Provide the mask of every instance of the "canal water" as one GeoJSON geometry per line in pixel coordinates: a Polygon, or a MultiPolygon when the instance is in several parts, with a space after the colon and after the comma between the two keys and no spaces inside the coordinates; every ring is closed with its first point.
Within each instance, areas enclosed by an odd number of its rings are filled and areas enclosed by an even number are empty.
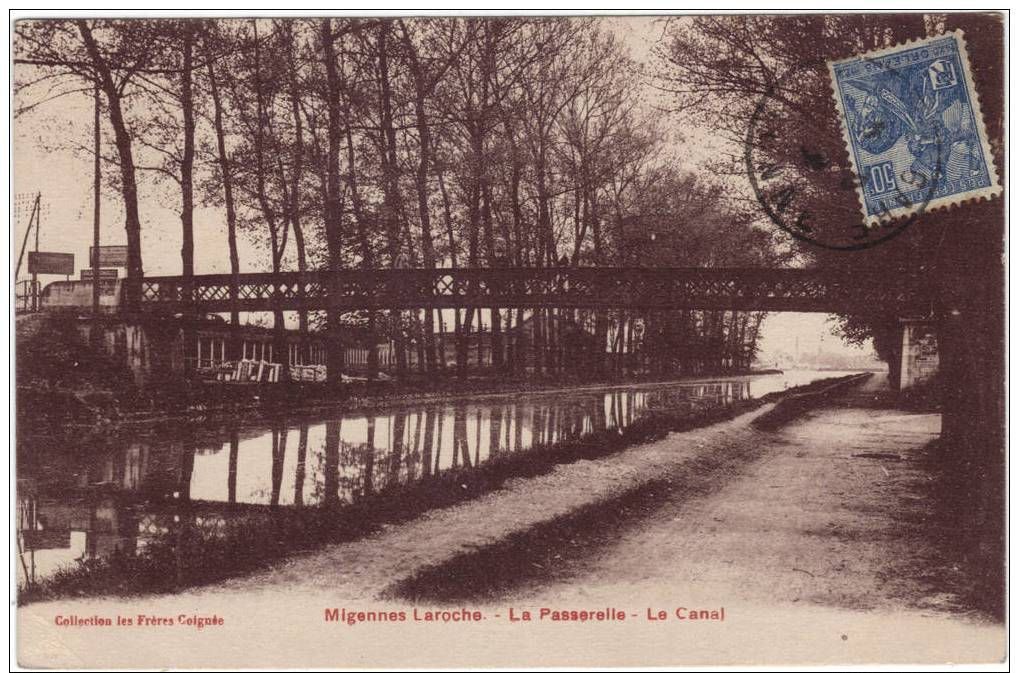
{"type": "Polygon", "coordinates": [[[337,507],[451,470],[474,468],[503,453],[527,451],[603,429],[624,428],[654,409],[678,413],[731,404],[822,378],[841,376],[852,372],[798,370],[781,374],[734,377],[708,382],[654,384],[508,395],[400,405],[390,408],[331,415],[317,421],[283,419],[239,424],[181,424],[153,429],[118,429],[101,442],[81,444],[43,434],[18,438],[17,501],[18,582],[21,587],[112,554],[137,554],[155,539],[167,540],[181,524],[179,504],[186,501],[191,523],[214,531],[255,512],[337,507]]]}

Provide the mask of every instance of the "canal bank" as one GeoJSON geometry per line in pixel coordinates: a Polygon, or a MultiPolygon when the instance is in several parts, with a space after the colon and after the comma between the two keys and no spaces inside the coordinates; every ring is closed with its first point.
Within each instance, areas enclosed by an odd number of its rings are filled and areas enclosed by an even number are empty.
{"type": "Polygon", "coordinates": [[[501,487],[506,480],[545,474],[557,464],[594,459],[680,431],[706,426],[734,417],[787,392],[830,389],[828,378],[796,386],[824,375],[821,371],[690,383],[579,389],[561,393],[420,402],[379,411],[355,411],[310,421],[290,419],[257,424],[239,422],[169,425],[153,429],[128,425],[86,443],[80,436],[68,442],[51,432],[23,436],[19,442],[19,584],[28,583],[18,595],[22,602],[63,595],[174,591],[244,573],[290,554],[360,537],[380,525],[399,523],[429,510],[468,500],[501,487]]]}
{"type": "MultiPolygon", "coordinates": [[[[258,420],[266,417],[313,418],[336,412],[368,411],[404,405],[415,406],[424,403],[439,403],[463,399],[484,400],[510,396],[527,396],[569,394],[586,391],[657,388],[685,384],[711,383],[720,380],[748,380],[755,377],[786,374],[780,370],[764,369],[719,375],[635,379],[615,378],[601,381],[560,379],[509,379],[437,377],[401,382],[390,379],[370,381],[353,379],[340,384],[295,382],[283,384],[243,385],[220,383],[196,383],[190,388],[174,389],[157,398],[134,389],[117,392],[88,385],[75,388],[44,386],[33,388],[24,385],[18,389],[18,426],[30,428],[62,426],[74,433],[104,431],[117,426],[157,426],[162,423],[221,421],[231,419],[258,420]]],[[[836,376],[845,372],[833,370],[829,375],[836,376]]]]}
{"type": "Polygon", "coordinates": [[[591,369],[539,373],[471,367],[464,376],[452,367],[426,373],[416,367],[399,377],[382,371],[370,380],[364,371],[344,371],[336,382],[296,375],[285,381],[262,377],[234,379],[183,376],[180,366],[156,365],[161,358],[131,352],[138,345],[118,328],[118,338],[107,338],[107,350],[93,348],[85,337],[87,322],[78,324],[66,317],[34,315],[20,318],[17,355],[18,380],[16,409],[19,428],[65,426],[75,433],[102,431],[121,424],[154,425],[167,422],[189,422],[216,419],[315,416],[338,411],[365,410],[463,397],[483,398],[505,395],[524,395],[703,382],[739,377],[782,374],[781,370],[734,366],[692,366],[656,373],[618,368],[602,371],[591,369]],[[148,372],[140,379],[121,360],[126,357],[148,372]]]}
{"type": "MultiPolygon", "coordinates": [[[[53,601],[22,607],[22,643],[51,643],[50,662],[64,662],[91,635],[87,629],[61,630],[54,626],[55,614],[216,613],[226,624],[203,641],[237,664],[330,666],[341,665],[573,665],[594,664],[901,662],[991,661],[1003,655],[1004,628],[981,617],[966,593],[966,570],[941,553],[935,522],[922,515],[931,505],[923,450],[939,431],[939,415],[880,406],[867,389],[841,407],[819,409],[777,431],[755,430],[751,421],[769,411],[771,404],[724,423],[680,433],[606,457],[560,465],[547,474],[507,482],[498,491],[379,530],[367,538],[314,551],[249,576],[173,595],[100,600],[53,601]],[[400,613],[417,606],[423,609],[479,609],[485,618],[465,626],[428,629],[412,623],[367,623],[348,628],[323,617],[331,609],[400,613]],[[537,618],[542,607],[577,611],[591,606],[621,608],[626,621],[553,626],[537,618]],[[725,609],[725,621],[680,622],[677,608],[725,609]],[[534,621],[508,622],[510,608],[535,614],[534,621]],[[662,609],[674,617],[651,624],[662,609]],[[612,514],[613,502],[629,510],[612,514]]],[[[190,631],[107,631],[110,644],[103,665],[143,665],[152,647],[180,651],[179,665],[203,665],[206,652],[190,631]]]]}

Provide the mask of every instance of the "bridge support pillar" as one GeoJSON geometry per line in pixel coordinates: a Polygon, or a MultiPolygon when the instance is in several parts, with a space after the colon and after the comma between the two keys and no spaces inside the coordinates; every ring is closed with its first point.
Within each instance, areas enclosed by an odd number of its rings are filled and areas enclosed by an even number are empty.
{"type": "Polygon", "coordinates": [[[938,341],[933,321],[928,319],[902,319],[902,344],[899,383],[899,390],[905,390],[932,379],[938,373],[939,363],[938,341]]]}

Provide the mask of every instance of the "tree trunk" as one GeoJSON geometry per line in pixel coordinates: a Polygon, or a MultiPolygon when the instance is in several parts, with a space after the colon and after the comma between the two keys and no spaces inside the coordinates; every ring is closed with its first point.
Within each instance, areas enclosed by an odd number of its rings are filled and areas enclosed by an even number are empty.
{"type": "MultiPolygon", "coordinates": [[[[402,208],[399,186],[399,171],[395,125],[393,121],[392,94],[389,70],[389,37],[392,20],[382,19],[378,23],[377,52],[379,73],[381,134],[380,153],[382,161],[383,197],[382,217],[387,240],[387,250],[391,267],[395,269],[402,266],[402,244],[400,215],[402,208]]],[[[397,377],[403,379],[406,375],[406,349],[402,327],[398,325],[393,336],[397,355],[397,377]]],[[[400,311],[395,313],[400,318],[400,311]]]]}
{"type": "Polygon", "coordinates": [[[181,163],[181,181],[182,203],[181,219],[182,225],[182,241],[181,256],[185,291],[188,303],[192,303],[193,297],[191,293],[194,273],[194,239],[193,222],[194,208],[193,175],[195,148],[195,125],[192,81],[193,69],[193,35],[190,29],[185,28],[183,32],[183,62],[181,76],[181,104],[183,119],[183,137],[184,145],[181,163]]]}
{"type": "MultiPolygon", "coordinates": [[[[323,48],[323,59],[326,71],[327,136],[326,183],[324,222],[329,268],[338,269],[343,267],[342,245],[343,241],[342,220],[340,201],[340,178],[339,155],[342,142],[340,93],[342,86],[337,69],[332,23],[330,18],[323,18],[321,24],[321,36],[323,48]]],[[[342,381],[343,343],[341,337],[341,316],[337,310],[329,310],[327,316],[327,376],[330,382],[336,383],[342,381]]],[[[351,190],[356,193],[356,186],[353,182],[353,166],[351,165],[351,190]]],[[[356,216],[361,224],[361,213],[357,211],[356,216]]],[[[353,194],[358,206],[357,195],[353,194]]]]}
{"type": "MultiPolygon", "coordinates": [[[[356,223],[357,233],[361,251],[361,268],[366,269],[374,268],[374,252],[369,235],[363,201],[361,197],[357,176],[353,137],[351,127],[347,125],[346,130],[348,173],[347,181],[351,192],[351,201],[356,223]]],[[[374,380],[377,376],[379,369],[378,353],[376,347],[377,312],[371,309],[368,313],[367,328],[369,337],[368,350],[367,376],[369,380],[374,380]]],[[[349,101],[345,111],[349,117],[350,111],[349,101]]]]}
{"type": "MultiPolygon", "coordinates": [[[[299,332],[299,342],[295,364],[307,363],[309,359],[308,325],[308,310],[304,307],[305,289],[305,275],[307,271],[307,261],[305,241],[301,221],[301,184],[304,168],[303,124],[300,109],[300,95],[298,87],[298,69],[294,47],[293,24],[285,21],[287,33],[287,43],[289,70],[289,92],[292,119],[294,127],[294,146],[292,154],[291,180],[289,210],[297,256],[299,278],[298,295],[302,303],[298,310],[299,332]]],[[[330,204],[338,210],[339,204],[330,204]]]]}
{"type": "MultiPolygon", "coordinates": [[[[113,80],[110,68],[101,54],[88,23],[84,20],[77,20],[77,24],[90,57],[95,66],[103,90],[107,98],[111,123],[114,130],[115,140],[119,158],[122,187],[122,193],[125,209],[125,227],[127,243],[127,277],[138,280],[143,274],[140,234],[140,221],[136,175],[136,171],[132,148],[132,139],[123,116],[121,103],[122,97],[119,89],[113,80]]],[[[136,297],[127,297],[128,301],[133,301],[136,297]]]]}
{"type": "MultiPolygon", "coordinates": [[[[434,268],[436,263],[428,197],[428,179],[431,157],[431,131],[426,112],[426,98],[431,87],[431,83],[424,72],[406,25],[401,22],[403,37],[414,82],[415,98],[415,119],[419,140],[419,158],[416,176],[417,193],[423,263],[426,268],[434,268]]],[[[434,315],[431,309],[425,310],[424,341],[425,358],[427,371],[436,372],[436,353],[434,315]]]]}
{"type": "MultiPolygon", "coordinates": [[[[181,215],[182,229],[182,246],[181,250],[183,285],[183,290],[185,297],[185,312],[184,339],[187,348],[195,347],[197,342],[197,312],[194,303],[194,238],[193,223],[194,209],[193,176],[195,149],[195,123],[192,79],[193,75],[194,36],[190,28],[184,27],[183,34],[181,84],[181,105],[183,120],[183,137],[184,144],[181,165],[181,183],[182,205],[181,215]]],[[[190,376],[193,372],[192,367],[185,367],[185,376],[190,376]]]]}
{"type": "MultiPolygon", "coordinates": [[[[275,278],[280,272],[286,245],[287,231],[285,225],[282,237],[278,229],[275,215],[267,197],[265,180],[266,176],[264,139],[265,105],[261,70],[259,41],[256,22],[254,28],[254,50],[255,68],[254,85],[256,93],[257,119],[255,136],[256,172],[256,188],[259,204],[265,218],[270,235],[272,258],[272,272],[275,278]]],[[[287,357],[287,350],[284,313],[281,307],[278,289],[279,283],[274,281],[273,300],[273,318],[274,348],[280,367],[279,382],[288,382],[290,378],[287,357]]]]}
{"type": "Polygon", "coordinates": [[[225,144],[225,133],[223,121],[223,108],[212,60],[209,49],[206,49],[207,66],[210,84],[210,91],[214,108],[214,125],[216,134],[219,166],[223,185],[226,216],[231,279],[230,286],[230,300],[231,304],[230,317],[230,343],[228,360],[239,360],[243,356],[239,335],[239,311],[237,306],[238,292],[239,257],[237,245],[236,219],[236,209],[233,193],[233,183],[230,163],[225,144]]]}

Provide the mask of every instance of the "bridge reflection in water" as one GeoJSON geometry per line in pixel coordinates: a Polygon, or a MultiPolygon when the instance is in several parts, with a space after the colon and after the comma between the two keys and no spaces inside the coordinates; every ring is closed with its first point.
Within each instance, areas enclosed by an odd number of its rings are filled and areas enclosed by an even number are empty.
{"type": "Polygon", "coordinates": [[[802,372],[799,376],[777,375],[716,382],[549,394],[501,396],[473,401],[441,402],[342,415],[321,422],[287,422],[232,427],[200,425],[121,433],[103,447],[60,446],[52,437],[27,437],[19,440],[18,491],[18,582],[22,585],[48,577],[61,568],[116,553],[135,554],[156,540],[172,542],[188,526],[207,536],[250,521],[256,526],[274,511],[300,512],[340,506],[451,470],[477,467],[501,454],[531,450],[604,429],[625,428],[653,408],[678,412],[728,404],[823,376],[817,372],[802,372]]]}

